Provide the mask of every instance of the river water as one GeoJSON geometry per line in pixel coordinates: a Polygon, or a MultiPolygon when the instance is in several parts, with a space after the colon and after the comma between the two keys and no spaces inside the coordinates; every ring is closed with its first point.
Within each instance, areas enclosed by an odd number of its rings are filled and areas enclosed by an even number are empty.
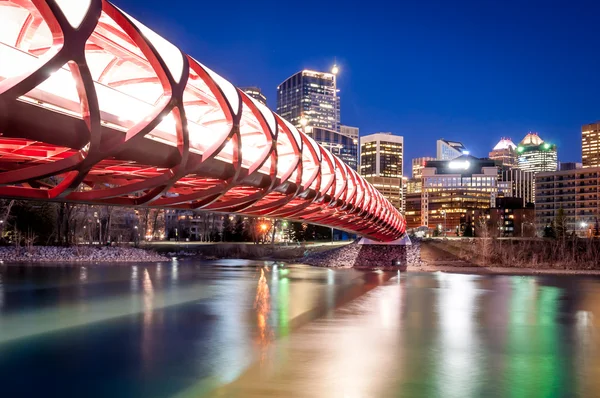
{"type": "Polygon", "coordinates": [[[408,273],[322,269],[299,265],[232,260],[208,262],[174,261],[170,263],[59,268],[0,266],[0,396],[5,397],[213,397],[600,397],[600,278],[572,276],[481,276],[441,273],[408,273]]]}

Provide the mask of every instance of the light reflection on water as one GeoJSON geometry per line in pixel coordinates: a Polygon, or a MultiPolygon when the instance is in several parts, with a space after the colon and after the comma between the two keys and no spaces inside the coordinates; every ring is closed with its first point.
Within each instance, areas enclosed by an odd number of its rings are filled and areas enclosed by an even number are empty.
{"type": "Polygon", "coordinates": [[[265,274],[265,267],[260,269],[260,277],[258,283],[254,305],[257,315],[258,334],[259,334],[258,342],[260,353],[261,362],[265,358],[267,349],[271,338],[272,338],[268,322],[270,311],[270,299],[269,288],[265,274]]]}
{"type": "Polygon", "coordinates": [[[70,269],[0,268],[0,371],[2,396],[124,396],[164,397],[205,396],[368,397],[391,396],[424,397],[458,397],[600,396],[599,322],[600,306],[600,280],[582,277],[536,277],[366,272],[234,260],[205,263],[178,262],[105,268],[87,266],[70,269]],[[68,372],[71,382],[67,392],[64,383],[31,383],[18,376],[26,374],[28,380],[60,380],[68,372]]]}

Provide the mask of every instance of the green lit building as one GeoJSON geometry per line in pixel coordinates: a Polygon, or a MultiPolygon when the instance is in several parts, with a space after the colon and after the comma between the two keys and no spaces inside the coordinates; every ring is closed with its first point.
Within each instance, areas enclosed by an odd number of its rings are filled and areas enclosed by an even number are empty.
{"type": "Polygon", "coordinates": [[[544,141],[535,133],[529,132],[517,147],[518,167],[524,171],[536,173],[541,172],[552,172],[557,171],[558,167],[557,147],[553,144],[544,141]]]}

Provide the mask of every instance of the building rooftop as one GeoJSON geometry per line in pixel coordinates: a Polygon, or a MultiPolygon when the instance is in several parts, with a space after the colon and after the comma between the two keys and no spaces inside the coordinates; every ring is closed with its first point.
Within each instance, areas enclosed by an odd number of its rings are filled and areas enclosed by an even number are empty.
{"type": "Polygon", "coordinates": [[[510,138],[501,138],[501,139],[496,145],[493,149],[493,151],[509,149],[509,148],[516,149],[517,146],[514,144],[510,138]]]}
{"type": "Polygon", "coordinates": [[[520,143],[519,145],[526,146],[538,146],[545,142],[541,139],[537,133],[529,132],[520,143]]]}

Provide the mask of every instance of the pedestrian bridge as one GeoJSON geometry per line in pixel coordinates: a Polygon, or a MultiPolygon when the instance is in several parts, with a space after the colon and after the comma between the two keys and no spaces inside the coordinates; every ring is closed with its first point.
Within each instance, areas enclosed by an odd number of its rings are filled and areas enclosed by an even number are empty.
{"type": "Polygon", "coordinates": [[[109,2],[100,0],[2,0],[0,4],[0,197],[113,205],[189,208],[210,211],[285,218],[333,227],[381,241],[398,239],[406,229],[403,217],[380,193],[339,159],[279,116],[109,2]]]}

